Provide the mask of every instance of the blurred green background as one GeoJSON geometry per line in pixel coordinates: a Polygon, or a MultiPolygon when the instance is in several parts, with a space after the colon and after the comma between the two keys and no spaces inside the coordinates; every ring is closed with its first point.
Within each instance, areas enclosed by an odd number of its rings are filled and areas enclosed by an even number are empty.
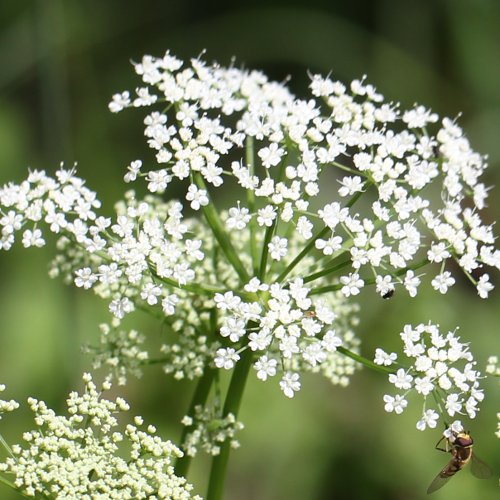
{"type": "MultiPolygon", "coordinates": [[[[463,112],[460,121],[476,150],[489,155],[491,167],[484,182],[498,187],[491,193],[485,219],[490,222],[500,219],[500,89],[500,2],[496,0],[376,0],[372,1],[294,0],[262,0],[251,2],[176,0],[160,1],[38,0],[26,1],[1,0],[0,11],[0,183],[23,180],[29,167],[54,171],[62,160],[68,165],[78,161],[78,172],[99,194],[107,211],[123,192],[122,176],[128,162],[147,155],[138,113],[110,114],[106,108],[111,94],[137,85],[129,60],[138,60],[143,54],[162,55],[167,48],[182,58],[191,58],[207,48],[207,59],[227,64],[233,56],[247,67],[264,69],[275,80],[293,76],[290,85],[296,94],[305,95],[308,82],[307,71],[329,73],[346,82],[365,74],[389,100],[401,101],[405,107],[419,101],[442,115],[454,117],[463,112]]],[[[293,401],[284,400],[276,384],[262,384],[251,378],[240,416],[247,426],[241,435],[242,449],[233,453],[228,482],[227,500],[423,499],[429,483],[449,458],[433,449],[440,431],[420,433],[415,428],[420,405],[413,405],[401,416],[385,414],[381,397],[388,386],[385,377],[365,370],[357,375],[348,389],[334,388],[318,377],[304,378],[303,389],[293,401]]],[[[52,249],[22,251],[18,249],[0,254],[0,382],[8,384],[7,396],[23,400],[30,394],[61,410],[67,392],[80,384],[81,371],[89,368],[89,360],[80,355],[80,343],[97,337],[97,324],[108,319],[105,305],[88,292],[76,291],[46,277],[52,249]]],[[[376,300],[370,292],[361,297],[363,314],[359,331],[365,355],[370,358],[376,346],[397,349],[399,331],[404,323],[433,320],[448,329],[460,324],[462,337],[469,341],[482,368],[490,354],[500,354],[499,332],[500,314],[498,290],[486,302],[478,298],[474,289],[463,280],[444,297],[422,290],[415,300],[399,294],[389,301],[376,300]]],[[[164,378],[158,369],[151,369],[141,381],[134,381],[120,392],[133,404],[134,413],[146,415],[174,440],[180,435],[177,423],[186,409],[193,386],[164,378]]],[[[500,476],[500,442],[494,435],[500,403],[498,381],[484,380],[488,398],[472,428],[478,453],[500,476]]],[[[466,470],[433,496],[437,499],[499,498],[498,480],[478,481],[466,470]]],[[[1,431],[9,442],[19,442],[20,432],[33,425],[26,414],[1,420],[1,431]]],[[[204,494],[207,464],[198,464],[190,477],[204,494]]],[[[137,324],[156,336],[159,328],[144,324],[138,315],[137,324]]],[[[9,492],[2,486],[0,498],[10,499],[9,492]]]]}

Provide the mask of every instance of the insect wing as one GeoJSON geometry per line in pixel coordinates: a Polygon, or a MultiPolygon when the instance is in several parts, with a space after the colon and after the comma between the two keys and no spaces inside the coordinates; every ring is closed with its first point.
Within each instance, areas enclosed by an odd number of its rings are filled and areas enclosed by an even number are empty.
{"type": "Polygon", "coordinates": [[[451,478],[453,474],[449,475],[449,463],[434,479],[429,486],[427,490],[427,494],[431,494],[445,485],[451,478]]]}
{"type": "Polygon", "coordinates": [[[473,452],[471,459],[471,470],[472,474],[478,478],[483,479],[487,479],[492,476],[491,470],[488,465],[484,462],[473,452]]]}

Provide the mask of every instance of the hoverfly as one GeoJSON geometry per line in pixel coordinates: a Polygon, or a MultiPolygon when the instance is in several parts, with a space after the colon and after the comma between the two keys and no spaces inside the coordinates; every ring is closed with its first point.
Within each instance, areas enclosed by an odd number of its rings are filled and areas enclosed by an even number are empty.
{"type": "Polygon", "coordinates": [[[477,477],[483,479],[490,477],[491,473],[489,467],[476,456],[472,451],[473,445],[473,440],[470,434],[464,431],[458,432],[450,429],[451,434],[449,437],[443,436],[434,447],[438,450],[451,453],[452,457],[448,463],[439,473],[431,483],[427,490],[427,494],[432,493],[443,486],[459,471],[471,461],[471,472],[477,477]],[[439,447],[440,443],[446,438],[446,449],[439,447]]]}

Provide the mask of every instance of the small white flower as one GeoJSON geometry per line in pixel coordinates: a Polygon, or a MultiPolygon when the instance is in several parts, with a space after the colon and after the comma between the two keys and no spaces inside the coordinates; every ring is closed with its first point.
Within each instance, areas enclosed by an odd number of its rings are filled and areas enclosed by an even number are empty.
{"type": "Polygon", "coordinates": [[[306,240],[311,238],[312,237],[312,233],[313,225],[305,216],[302,216],[298,219],[297,224],[297,232],[306,240]]]}
{"type": "Polygon", "coordinates": [[[451,275],[450,271],[445,271],[438,275],[433,279],[431,283],[434,289],[438,291],[443,294],[447,292],[449,287],[450,287],[455,283],[455,279],[451,275]]]}
{"type": "Polygon", "coordinates": [[[116,318],[121,319],[127,314],[131,312],[135,309],[133,302],[127,297],[124,297],[120,299],[115,299],[110,303],[109,308],[110,311],[116,318]]]}
{"type": "Polygon", "coordinates": [[[393,411],[397,414],[401,414],[406,407],[408,403],[404,396],[398,395],[394,397],[386,394],[383,398],[385,404],[384,409],[388,412],[393,412],[393,411]]]}
{"type": "Polygon", "coordinates": [[[276,359],[270,358],[269,359],[267,355],[263,355],[255,362],[254,367],[257,372],[257,377],[259,380],[266,381],[268,377],[272,377],[276,375],[277,371],[277,365],[278,363],[276,359]]]}
{"type": "Polygon", "coordinates": [[[304,350],[302,354],[303,359],[307,362],[314,367],[321,363],[325,361],[327,353],[323,350],[323,346],[321,342],[316,341],[308,345],[304,350]]]}
{"type": "Polygon", "coordinates": [[[158,303],[158,298],[162,292],[162,287],[158,285],[151,283],[147,283],[143,288],[140,295],[142,299],[150,305],[154,305],[158,303]]]}
{"type": "Polygon", "coordinates": [[[315,246],[318,250],[322,250],[323,254],[328,256],[331,255],[338,250],[342,249],[342,237],[338,236],[331,236],[328,240],[318,239],[315,242],[315,246]]]}
{"type": "Polygon", "coordinates": [[[196,185],[190,184],[188,191],[186,195],[186,200],[191,202],[190,205],[193,210],[199,210],[203,206],[208,206],[209,200],[206,190],[199,189],[196,185]]]}
{"type": "Polygon", "coordinates": [[[433,243],[430,250],[426,253],[430,262],[440,263],[451,256],[450,252],[446,248],[445,243],[441,242],[437,244],[433,243]]]}
{"type": "Polygon", "coordinates": [[[239,354],[232,348],[222,348],[217,350],[216,355],[214,361],[217,368],[222,368],[228,370],[233,368],[235,364],[240,358],[239,354]]]}
{"type": "Polygon", "coordinates": [[[448,428],[443,431],[443,436],[452,441],[454,440],[456,435],[464,431],[464,428],[460,420],[455,420],[448,428]]]}
{"type": "Polygon", "coordinates": [[[416,377],[415,380],[415,389],[418,393],[424,395],[422,396],[427,396],[434,389],[434,385],[431,381],[429,377],[416,377]]]}
{"type": "Polygon", "coordinates": [[[271,227],[273,222],[277,216],[276,209],[273,205],[267,205],[267,206],[258,210],[257,222],[259,226],[271,227]]]}
{"type": "Polygon", "coordinates": [[[364,286],[364,282],[357,273],[351,273],[347,276],[342,276],[339,281],[344,285],[341,290],[341,291],[346,298],[352,295],[357,295],[360,293],[360,289],[364,286]]]}
{"type": "Polygon", "coordinates": [[[280,261],[284,257],[285,257],[287,253],[288,241],[286,238],[282,238],[278,236],[274,236],[271,241],[268,245],[270,255],[273,260],[280,261]]]}
{"type": "Polygon", "coordinates": [[[324,336],[322,340],[322,345],[327,352],[332,352],[336,351],[338,347],[342,345],[342,339],[336,335],[335,330],[328,330],[324,336]]]}
{"type": "Polygon", "coordinates": [[[189,426],[193,425],[193,418],[187,415],[185,415],[181,420],[181,424],[185,426],[189,426]]]}
{"type": "Polygon", "coordinates": [[[469,397],[471,398],[468,398],[465,405],[465,409],[468,415],[471,419],[475,418],[478,410],[477,406],[478,402],[474,397],[469,397]]]}
{"type": "Polygon", "coordinates": [[[346,207],[342,208],[338,202],[334,202],[330,204],[325,205],[323,209],[318,210],[318,214],[320,218],[330,229],[334,229],[338,224],[345,221],[350,211],[346,207]]]}
{"type": "Polygon", "coordinates": [[[478,283],[477,284],[477,291],[479,296],[484,299],[488,298],[489,292],[491,292],[494,288],[494,287],[489,281],[489,275],[487,274],[483,274],[479,279],[478,283]]]}
{"type": "Polygon", "coordinates": [[[389,374],[389,382],[395,385],[396,388],[406,390],[410,389],[413,385],[411,384],[413,377],[407,373],[403,368],[398,369],[396,374],[389,374]]]}
{"type": "Polygon", "coordinates": [[[290,372],[286,372],[283,376],[280,382],[280,386],[282,390],[286,397],[293,398],[295,393],[300,390],[301,386],[298,373],[290,372]]]}
{"type": "Polygon", "coordinates": [[[405,287],[411,297],[415,297],[417,294],[417,289],[420,284],[421,281],[419,277],[415,275],[414,271],[410,270],[405,274],[404,285],[405,287]]]}
{"type": "Polygon", "coordinates": [[[229,213],[229,217],[226,222],[228,229],[234,229],[241,230],[245,228],[251,219],[251,217],[249,214],[249,210],[245,207],[241,208],[238,203],[238,207],[231,207],[228,212],[229,213]]]}
{"type": "Polygon", "coordinates": [[[252,351],[263,351],[268,348],[272,341],[272,337],[268,331],[264,329],[262,329],[256,332],[251,332],[248,337],[249,337],[249,346],[252,351]]]}
{"type": "Polygon", "coordinates": [[[409,111],[405,111],[403,115],[402,120],[407,123],[410,128],[424,128],[429,123],[435,123],[438,119],[438,115],[425,108],[425,107],[420,105],[409,111]]]}
{"type": "Polygon", "coordinates": [[[254,277],[250,279],[250,280],[244,287],[245,291],[253,293],[255,293],[259,291],[265,291],[269,289],[269,285],[265,283],[261,283],[261,281],[256,277],[254,277]]]}
{"type": "Polygon", "coordinates": [[[449,415],[453,417],[456,413],[461,413],[462,408],[463,404],[463,399],[459,399],[459,395],[455,393],[454,393],[447,395],[445,407],[449,415]]]}
{"type": "Polygon", "coordinates": [[[235,296],[231,290],[223,294],[215,293],[214,300],[218,309],[220,309],[223,311],[232,310],[238,307],[241,302],[241,298],[239,296],[235,296]]]}
{"type": "Polygon", "coordinates": [[[374,362],[378,365],[389,366],[393,364],[397,359],[397,354],[395,353],[388,354],[383,350],[379,348],[376,348],[374,362]]]}
{"type": "Polygon", "coordinates": [[[165,315],[170,316],[174,314],[175,314],[175,308],[177,304],[179,301],[179,297],[175,294],[167,294],[162,300],[162,309],[165,314],[165,315]]]}
{"type": "Polygon", "coordinates": [[[300,350],[298,345],[296,336],[290,335],[283,335],[279,344],[279,348],[283,357],[289,359],[295,354],[297,354],[300,350]]]}
{"type": "Polygon", "coordinates": [[[131,162],[129,166],[127,168],[128,172],[124,175],[124,180],[127,184],[136,180],[142,166],[142,161],[140,160],[136,160],[132,162],[131,162]]]}
{"type": "Polygon", "coordinates": [[[80,269],[75,272],[75,278],[74,282],[77,287],[86,289],[90,289],[97,280],[97,276],[93,273],[91,269],[87,267],[87,268],[80,269]]]}
{"type": "Polygon", "coordinates": [[[265,147],[259,150],[258,155],[261,159],[263,166],[267,168],[278,165],[280,163],[281,159],[285,152],[282,148],[281,148],[275,143],[271,143],[269,147],[265,147]]]}
{"type": "Polygon", "coordinates": [[[378,275],[376,278],[376,290],[379,294],[381,296],[385,298],[390,294],[391,294],[395,291],[394,285],[392,282],[392,276],[388,275],[384,276],[378,275]]]}
{"type": "Polygon", "coordinates": [[[130,95],[128,91],[123,91],[125,92],[115,94],[112,96],[112,100],[108,106],[111,112],[116,113],[121,111],[127,107],[131,105],[130,95]]]}
{"type": "Polygon", "coordinates": [[[40,229],[34,229],[33,231],[28,229],[23,232],[22,243],[25,248],[33,247],[33,246],[37,247],[41,247],[45,245],[45,241],[43,237],[40,229]]]}
{"type": "Polygon", "coordinates": [[[340,197],[344,197],[353,195],[354,193],[363,191],[364,183],[361,177],[357,176],[351,177],[347,176],[339,183],[343,186],[338,190],[340,197]]]}
{"type": "Polygon", "coordinates": [[[225,318],[224,325],[221,327],[220,332],[221,336],[225,337],[229,337],[232,342],[237,342],[245,335],[246,331],[246,321],[240,318],[233,317],[225,318]]]}
{"type": "Polygon", "coordinates": [[[426,429],[426,427],[435,428],[437,424],[437,421],[439,417],[438,413],[431,409],[427,409],[422,415],[422,419],[418,421],[416,425],[417,429],[422,431],[426,429]]]}

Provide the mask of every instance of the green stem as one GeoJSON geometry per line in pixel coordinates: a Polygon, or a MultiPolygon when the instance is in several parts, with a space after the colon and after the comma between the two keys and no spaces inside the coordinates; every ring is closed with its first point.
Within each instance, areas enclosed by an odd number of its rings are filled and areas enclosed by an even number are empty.
{"type": "MultiPolygon", "coordinates": [[[[323,269],[313,274],[309,275],[303,279],[304,283],[307,283],[337,271],[347,266],[353,262],[349,259],[347,259],[331,266],[323,269]]],[[[345,252],[340,255],[334,260],[338,260],[338,257],[342,257],[345,252]]]]}
{"type": "Polygon", "coordinates": [[[387,374],[395,373],[391,368],[376,364],[370,360],[343,347],[339,346],[336,350],[339,352],[362,364],[368,368],[387,374]]]}
{"type": "Polygon", "coordinates": [[[258,277],[260,281],[264,281],[266,273],[268,256],[269,250],[269,245],[276,226],[277,217],[273,222],[271,226],[267,227],[263,243],[259,270],[258,277]]]}
{"type": "MultiPolygon", "coordinates": [[[[314,247],[316,240],[323,237],[330,231],[333,230],[327,226],[320,231],[310,240],[304,248],[292,261],[278,277],[276,281],[281,283],[286,277],[301,261],[314,247]]],[[[364,192],[355,193],[346,205],[347,208],[351,208],[361,196],[364,192]]]]}
{"type": "MultiPolygon", "coordinates": [[[[226,231],[212,200],[208,205],[201,207],[206,220],[226,257],[235,270],[242,282],[247,283],[249,279],[248,274],[235,249],[226,231]]],[[[196,172],[194,179],[198,187],[208,192],[205,184],[200,174],[196,172]]]]}
{"type": "MultiPolygon", "coordinates": [[[[198,383],[192,398],[187,414],[192,417],[195,413],[195,407],[199,405],[204,405],[206,401],[212,385],[215,376],[216,370],[211,368],[207,368],[198,383]]],[[[181,477],[186,477],[188,472],[191,461],[191,457],[184,452],[184,456],[177,459],[174,467],[176,474],[181,477]]],[[[180,441],[180,445],[183,445],[189,432],[193,431],[192,430],[191,426],[185,426],[182,433],[180,441]]]]}
{"type": "Polygon", "coordinates": [[[18,460],[17,459],[12,451],[12,450],[1,434],[0,435],[0,442],[1,444],[11,456],[12,457],[16,460],[18,460]]]}
{"type": "MultiPolygon", "coordinates": [[[[214,293],[225,293],[227,290],[227,288],[223,288],[216,286],[207,284],[201,285],[193,283],[184,285],[180,285],[174,280],[168,278],[158,277],[155,273],[155,279],[180,290],[183,290],[197,295],[213,297],[214,293]]],[[[243,299],[250,301],[255,299],[255,294],[246,291],[242,290],[236,290],[235,294],[239,296],[243,299]]]]}
{"type": "MultiPolygon", "coordinates": [[[[338,283],[336,284],[328,285],[316,288],[314,288],[310,291],[309,295],[314,295],[323,294],[328,292],[340,290],[344,286],[338,283]]],[[[428,264],[429,264],[429,260],[425,258],[412,266],[399,270],[392,275],[398,277],[404,275],[407,271],[412,270],[416,270],[428,264]]],[[[364,286],[376,284],[376,278],[370,278],[368,279],[363,279],[364,282],[364,286]]]]}
{"type": "Polygon", "coordinates": [[[0,483],[4,484],[9,487],[15,490],[16,489],[13,483],[12,483],[6,479],[1,476],[0,477],[0,483]]]}
{"type": "Polygon", "coordinates": [[[366,178],[368,177],[366,173],[346,166],[334,161],[334,162],[331,163],[331,165],[355,175],[361,176],[366,178]]]}
{"type": "MultiPolygon", "coordinates": [[[[252,189],[247,189],[246,192],[248,207],[252,216],[252,217],[249,223],[250,237],[250,251],[252,259],[253,271],[254,276],[258,275],[258,256],[256,236],[257,230],[257,224],[256,217],[257,217],[255,193],[252,189]]],[[[245,158],[250,177],[254,176],[255,169],[254,146],[254,140],[252,136],[247,136],[245,144],[245,158]]]]}
{"type": "MultiPolygon", "coordinates": [[[[0,475],[0,484],[3,484],[11,489],[20,496],[21,496],[25,498],[29,498],[28,495],[27,495],[22,492],[11,482],[0,475]]],[[[44,495],[43,494],[43,498],[49,498],[44,495]]]]}
{"type": "Polygon", "coordinates": [[[334,291],[337,291],[341,289],[344,285],[340,284],[335,284],[331,285],[328,285],[316,288],[314,288],[309,292],[309,296],[322,294],[334,291]]]}
{"type": "Polygon", "coordinates": [[[207,284],[201,285],[194,283],[190,283],[183,285],[181,285],[176,281],[170,278],[162,277],[158,276],[156,272],[150,266],[150,270],[153,272],[155,279],[171,286],[178,289],[183,290],[199,295],[208,296],[212,296],[216,293],[224,293],[226,289],[211,285],[207,284]]]}
{"type": "Polygon", "coordinates": [[[329,227],[325,227],[315,235],[307,244],[303,249],[290,263],[278,277],[276,281],[280,284],[286,277],[296,266],[311,250],[314,246],[316,241],[320,238],[326,235],[331,230],[329,227]]]}
{"type": "MultiPolygon", "coordinates": [[[[240,359],[236,365],[230,383],[224,405],[223,414],[224,416],[230,413],[237,417],[248,374],[252,365],[253,353],[248,347],[242,354],[240,359]]],[[[226,440],[221,447],[220,454],[213,458],[210,474],[206,500],[221,500],[223,497],[225,478],[231,446],[230,440],[226,440]]]]}

